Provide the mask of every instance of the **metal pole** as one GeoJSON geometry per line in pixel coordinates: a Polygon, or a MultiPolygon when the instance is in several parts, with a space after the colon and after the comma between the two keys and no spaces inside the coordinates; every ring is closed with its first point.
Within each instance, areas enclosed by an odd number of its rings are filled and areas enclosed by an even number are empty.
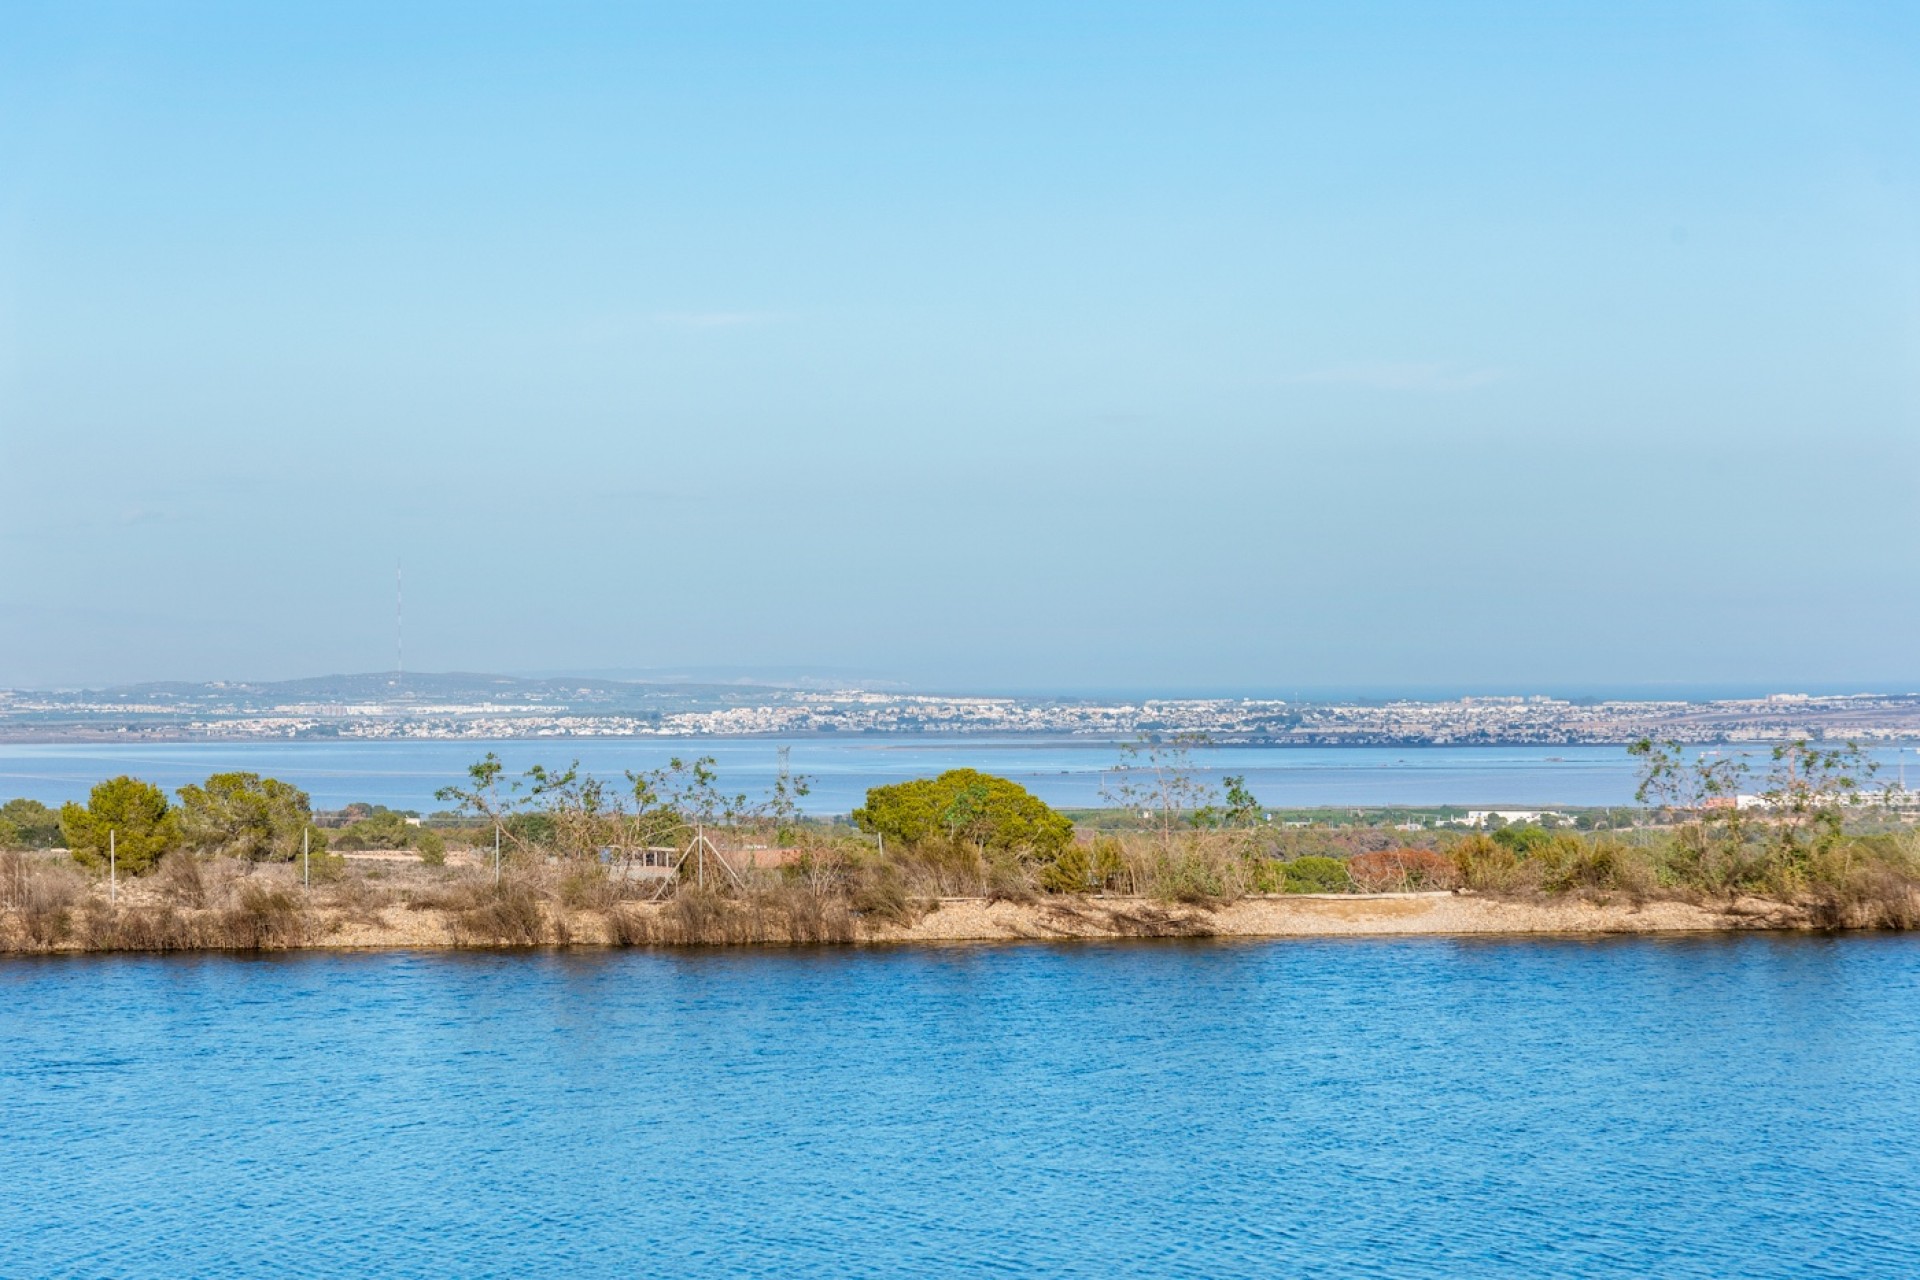
{"type": "Polygon", "coordinates": [[[704,889],[705,856],[705,841],[703,824],[697,824],[697,832],[696,836],[697,878],[699,887],[704,889]]]}
{"type": "Polygon", "coordinates": [[[116,831],[110,827],[109,838],[110,868],[110,905],[117,905],[117,848],[116,831]]]}
{"type": "Polygon", "coordinates": [[[303,844],[302,851],[303,873],[303,888],[310,890],[310,828],[303,827],[303,844]]]}
{"type": "Polygon", "coordinates": [[[494,840],[493,861],[494,881],[497,886],[500,878],[500,837],[501,833],[500,826],[496,821],[494,840]]]}

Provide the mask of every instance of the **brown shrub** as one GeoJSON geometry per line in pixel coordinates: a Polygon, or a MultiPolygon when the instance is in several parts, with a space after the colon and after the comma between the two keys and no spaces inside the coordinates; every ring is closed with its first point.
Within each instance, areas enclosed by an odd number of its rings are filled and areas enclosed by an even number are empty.
{"type": "Polygon", "coordinates": [[[97,897],[88,902],[81,924],[81,944],[85,949],[100,951],[167,951],[192,949],[206,944],[203,932],[191,917],[183,913],[171,902],[162,901],[116,908],[97,897]]]}
{"type": "Polygon", "coordinates": [[[203,872],[201,859],[189,850],[176,850],[164,855],[150,881],[157,892],[172,903],[194,908],[205,907],[208,897],[208,878],[203,872]]]}
{"type": "Polygon", "coordinates": [[[1030,905],[1038,896],[1032,870],[1014,856],[998,856],[987,864],[983,895],[990,901],[1003,901],[1030,905]]]}
{"type": "Polygon", "coordinates": [[[1460,883],[1460,873],[1452,860],[1430,849],[1398,848],[1360,854],[1346,861],[1349,875],[1362,890],[1370,892],[1402,891],[1424,889],[1451,889],[1460,883]]]}
{"type": "Polygon", "coordinates": [[[341,911],[347,920],[364,925],[376,925],[381,923],[381,911],[396,899],[393,891],[360,874],[348,874],[339,881],[329,896],[330,905],[341,911]]]}
{"type": "Polygon", "coordinates": [[[1234,842],[1210,837],[1210,833],[1194,833],[1185,840],[1167,849],[1149,841],[1130,844],[1127,855],[1128,879],[1145,896],[1161,901],[1211,908],[1238,899],[1256,887],[1258,869],[1234,842]]]}
{"type": "Polygon", "coordinates": [[[711,888],[683,887],[656,909],[616,905],[605,913],[607,940],[616,946],[665,945],[729,945],[849,942],[857,939],[857,925],[846,901],[835,894],[818,892],[799,882],[754,887],[744,895],[730,895],[711,888]]]}
{"type": "Polygon", "coordinates": [[[761,940],[750,913],[740,905],[724,897],[715,890],[695,887],[681,889],[662,908],[657,918],[658,940],[665,942],[705,945],[738,945],[761,940]]]}
{"type": "Polygon", "coordinates": [[[606,914],[607,940],[611,945],[625,947],[648,945],[656,940],[652,916],[644,911],[615,905],[606,914]]]}
{"type": "Polygon", "coordinates": [[[1811,920],[1817,927],[1832,929],[1913,929],[1920,926],[1920,886],[1898,866],[1871,862],[1832,877],[1814,888],[1807,903],[1811,920]]]}
{"type": "Polygon", "coordinates": [[[624,886],[609,876],[604,868],[595,862],[572,867],[560,879],[557,892],[559,900],[564,906],[575,909],[606,910],[622,899],[624,886]]]}
{"type": "Polygon", "coordinates": [[[85,894],[85,880],[71,865],[50,864],[15,853],[0,854],[0,906],[7,906],[16,914],[23,939],[29,947],[40,949],[55,947],[70,937],[75,921],[75,910],[85,894]]]}
{"type": "Polygon", "coordinates": [[[218,915],[209,933],[208,945],[236,949],[276,949],[293,945],[305,939],[309,931],[309,922],[301,902],[293,893],[253,881],[241,883],[232,905],[218,915]]]}
{"type": "Polygon", "coordinates": [[[901,849],[890,848],[888,862],[900,879],[903,893],[920,896],[977,896],[988,892],[991,871],[979,850],[970,843],[935,838],[901,849]]]}
{"type": "Polygon", "coordinates": [[[404,904],[410,910],[435,910],[454,913],[474,910],[484,905],[492,895],[494,886],[491,881],[475,878],[460,878],[429,885],[415,891],[406,898],[404,904]]]}
{"type": "Polygon", "coordinates": [[[457,940],[463,943],[477,942],[498,945],[537,946],[548,940],[548,922],[540,895],[530,881],[517,876],[505,878],[496,885],[468,883],[465,887],[475,905],[450,911],[449,923],[457,940]]]}
{"type": "Polygon", "coordinates": [[[29,862],[19,851],[0,851],[0,910],[16,908],[24,899],[29,875],[29,862]]]}
{"type": "Polygon", "coordinates": [[[910,923],[918,914],[897,869],[889,863],[863,869],[854,881],[847,905],[855,915],[898,924],[910,923]]]}
{"type": "Polygon", "coordinates": [[[787,941],[798,944],[804,944],[854,941],[857,932],[854,920],[844,899],[815,892],[801,885],[790,885],[773,890],[762,896],[765,906],[780,917],[787,941]]]}

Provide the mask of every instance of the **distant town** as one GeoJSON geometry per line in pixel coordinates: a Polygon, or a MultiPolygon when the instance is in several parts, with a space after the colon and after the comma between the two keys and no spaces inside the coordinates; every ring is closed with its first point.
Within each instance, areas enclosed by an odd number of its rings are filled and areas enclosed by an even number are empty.
{"type": "Polygon", "coordinates": [[[675,737],[903,733],[1083,736],[1112,740],[1143,734],[1203,734],[1217,742],[1317,745],[1609,744],[1652,736],[1688,742],[1775,741],[1798,737],[1874,741],[1920,738],[1920,694],[1776,695],[1705,701],[1574,700],[1534,695],[1353,702],[1300,702],[1246,698],[1112,700],[951,695],[866,689],[808,689],[726,684],[688,684],[391,673],[266,683],[155,684],[94,691],[0,691],[0,741],[328,739],[484,739],[633,736],[675,737]]]}

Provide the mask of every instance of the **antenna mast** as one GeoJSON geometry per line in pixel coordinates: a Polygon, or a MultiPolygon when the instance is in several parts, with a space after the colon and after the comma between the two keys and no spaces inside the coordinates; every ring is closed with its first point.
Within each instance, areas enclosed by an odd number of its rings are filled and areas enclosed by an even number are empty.
{"type": "Polygon", "coordinates": [[[402,565],[396,562],[396,681],[404,679],[404,607],[402,565]]]}

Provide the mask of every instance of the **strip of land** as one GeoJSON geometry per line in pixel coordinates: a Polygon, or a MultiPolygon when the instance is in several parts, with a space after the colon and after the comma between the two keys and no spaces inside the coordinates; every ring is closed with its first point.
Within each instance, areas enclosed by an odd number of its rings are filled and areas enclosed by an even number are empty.
{"type": "Polygon", "coordinates": [[[1026,902],[964,898],[920,903],[896,919],[832,913],[806,901],[742,902],[721,898],[619,903],[596,909],[515,901],[511,893],[474,896],[470,904],[343,903],[275,890],[235,906],[199,908],[88,901],[58,928],[33,930],[19,912],[0,913],[0,952],[47,953],[111,950],[353,950],[655,945],[927,944],[1130,938],[1312,938],[1341,936],[1612,935],[1812,928],[1812,915],[1787,904],[1756,899],[1706,904],[1678,901],[1515,900],[1458,893],[1249,897],[1223,904],[1182,904],[1127,897],[1050,897],[1026,902]]]}

